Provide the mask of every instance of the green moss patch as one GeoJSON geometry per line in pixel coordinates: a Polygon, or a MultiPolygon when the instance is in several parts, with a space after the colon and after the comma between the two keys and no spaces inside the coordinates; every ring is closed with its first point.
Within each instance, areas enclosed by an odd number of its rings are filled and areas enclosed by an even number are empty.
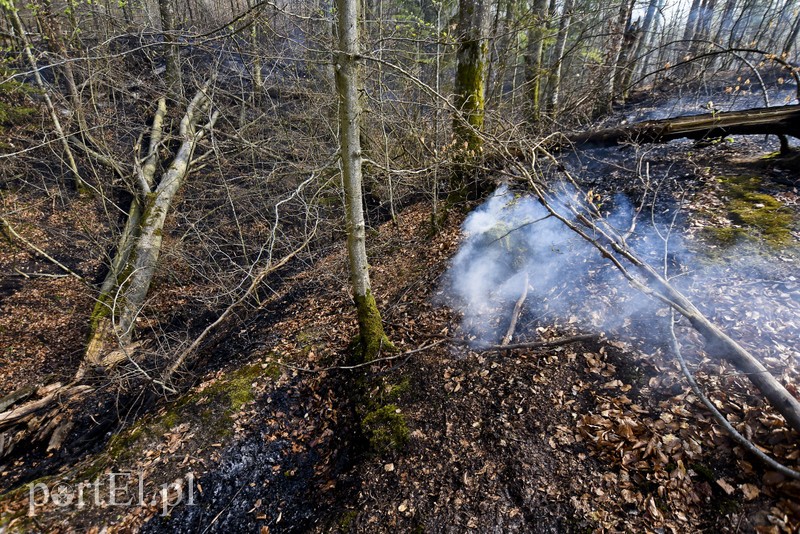
{"type": "Polygon", "coordinates": [[[372,450],[379,453],[401,449],[408,442],[409,432],[405,419],[397,406],[389,403],[366,414],[361,423],[363,433],[368,439],[372,450]]]}
{"type": "Polygon", "coordinates": [[[233,424],[232,416],[255,398],[252,386],[253,382],[262,377],[276,378],[281,375],[279,368],[273,364],[265,368],[260,364],[253,364],[242,367],[223,377],[201,391],[188,394],[174,402],[159,414],[142,419],[133,426],[114,436],[107,447],[107,457],[96,464],[93,468],[102,469],[107,461],[122,462],[137,458],[153,440],[159,439],[183,422],[196,423],[204,428],[202,440],[211,444],[231,435],[233,424]]]}
{"type": "Polygon", "coordinates": [[[360,360],[366,362],[373,360],[382,352],[395,352],[396,349],[384,332],[380,314],[374,297],[370,291],[364,296],[355,295],[360,336],[360,360]]]}
{"type": "Polygon", "coordinates": [[[734,226],[722,227],[710,227],[705,230],[707,236],[713,241],[724,246],[730,246],[744,239],[758,239],[775,248],[784,248],[792,243],[792,228],[795,223],[793,213],[774,197],[759,191],[762,182],[757,177],[739,176],[719,177],[727,203],[725,209],[734,226]]]}

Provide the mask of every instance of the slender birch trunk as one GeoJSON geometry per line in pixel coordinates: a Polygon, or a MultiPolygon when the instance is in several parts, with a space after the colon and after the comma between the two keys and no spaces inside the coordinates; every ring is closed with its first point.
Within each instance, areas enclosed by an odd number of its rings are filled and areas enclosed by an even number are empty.
{"type": "Polygon", "coordinates": [[[80,174],[65,132],[62,126],[55,106],[50,96],[50,92],[41,75],[35,58],[32,51],[32,47],[18,14],[16,7],[12,2],[0,2],[14,31],[22,43],[23,53],[33,73],[36,84],[40,89],[54,127],[67,160],[67,164],[74,177],[76,189],[80,192],[84,191],[86,187],[80,174]]]}
{"type": "Polygon", "coordinates": [[[527,80],[530,88],[529,92],[532,109],[532,117],[534,121],[540,120],[541,106],[541,95],[543,68],[544,43],[547,27],[547,0],[533,0],[532,12],[533,16],[532,24],[527,33],[528,42],[526,62],[527,68],[527,80]]]}
{"type": "Polygon", "coordinates": [[[165,44],[166,68],[165,76],[168,93],[175,100],[179,100],[183,95],[183,89],[180,62],[180,49],[177,43],[175,32],[177,28],[173,0],[158,0],[161,22],[163,39],[165,44]]]}
{"type": "Polygon", "coordinates": [[[144,305],[160,254],[163,226],[172,201],[185,180],[195,147],[206,131],[213,127],[217,116],[216,111],[204,127],[198,129],[197,125],[200,117],[210,109],[210,102],[203,87],[195,96],[189,104],[180,124],[179,133],[182,143],[170,165],[156,186],[153,178],[156,167],[157,152],[161,134],[161,126],[166,110],[165,99],[160,100],[152,128],[148,154],[138,174],[142,197],[134,199],[129,214],[129,218],[120,240],[118,249],[92,315],[90,335],[84,360],[92,365],[106,365],[104,359],[111,348],[130,344],[135,327],[135,321],[144,305]]]}
{"type": "Polygon", "coordinates": [[[345,212],[350,279],[357,311],[363,361],[373,360],[383,350],[394,349],[383,330],[381,316],[371,289],[367,256],[365,223],[362,199],[362,156],[360,138],[361,107],[359,97],[363,88],[358,67],[359,41],[358,0],[337,0],[338,28],[338,49],[335,59],[335,78],[338,97],[342,178],[345,195],[345,212]]]}
{"type": "Polygon", "coordinates": [[[573,0],[565,0],[560,22],[558,35],[554,49],[548,82],[549,95],[547,109],[552,115],[557,115],[560,95],[562,66],[566,47],[566,43],[571,23],[573,4],[573,0]]]}

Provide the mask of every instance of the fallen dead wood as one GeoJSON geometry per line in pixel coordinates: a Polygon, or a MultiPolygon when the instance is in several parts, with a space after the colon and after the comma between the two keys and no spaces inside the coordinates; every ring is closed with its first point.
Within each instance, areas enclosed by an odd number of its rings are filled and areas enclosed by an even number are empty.
{"type": "Polygon", "coordinates": [[[83,282],[83,277],[73,271],[48,254],[18,233],[5,218],[0,217],[0,227],[8,234],[9,238],[16,238],[36,253],[58,267],[65,272],[83,282]]]}
{"type": "Polygon", "coordinates": [[[529,349],[550,348],[583,341],[595,340],[601,337],[597,334],[584,334],[559,338],[551,340],[501,345],[493,345],[480,347],[478,350],[481,352],[488,352],[502,350],[529,349]]]}
{"type": "MultiPolygon", "coordinates": [[[[95,385],[87,385],[87,379],[96,380],[99,372],[105,379],[120,362],[130,359],[133,366],[145,379],[151,379],[130,356],[139,344],[131,342],[136,318],[146,299],[152,277],[156,269],[162,242],[162,229],[172,201],[189,173],[195,148],[206,133],[212,129],[218,116],[207,93],[208,84],[199,90],[188,106],[179,126],[180,145],[157,185],[154,180],[163,119],[166,111],[164,99],[160,99],[151,134],[151,146],[139,173],[140,193],[133,201],[128,220],[118,250],[92,315],[91,331],[84,358],[69,384],[54,384],[38,390],[38,398],[19,397],[7,400],[0,415],[0,458],[10,454],[17,444],[28,445],[49,440],[47,451],[61,448],[74,424],[74,412],[81,412],[84,397],[95,390],[95,385]],[[208,121],[202,127],[201,118],[208,121]]],[[[4,219],[0,219],[2,228],[73,276],[81,278],[20,236],[4,219]]]]}
{"type": "MultiPolygon", "coordinates": [[[[543,206],[555,217],[597,249],[603,257],[609,260],[633,287],[645,294],[664,303],[686,318],[705,340],[707,352],[727,360],[738,370],[747,376],[752,383],[784,418],[789,427],[800,433],[800,402],[765,368],[763,364],[741,345],[726,334],[703,314],[692,302],[651,266],[642,260],[628,247],[624,238],[594,210],[584,207],[584,211],[579,211],[574,204],[559,205],[556,209],[545,186],[533,178],[524,164],[517,164],[516,170],[527,177],[529,184],[543,206]]],[[[563,171],[573,186],[578,187],[568,172],[563,171]]],[[[557,163],[556,157],[547,152],[548,158],[557,163]]]]}
{"type": "Polygon", "coordinates": [[[800,138],[800,105],[780,106],[782,107],[756,108],[742,111],[720,112],[658,120],[646,121],[634,124],[564,136],[559,145],[575,145],[612,146],[623,143],[660,143],[682,138],[697,139],[697,140],[722,137],[729,135],[787,135],[800,138]]]}
{"type": "Polygon", "coordinates": [[[800,480],[800,473],[783,465],[767,455],[735,429],[732,425],[703,392],[691,373],[683,356],[674,330],[674,310],[669,319],[670,349],[673,354],[678,360],[683,374],[693,391],[720,426],[726,430],[732,439],[770,468],[788,477],[800,480]]]}
{"type": "Polygon", "coordinates": [[[524,278],[521,294],[514,307],[510,323],[506,333],[501,343],[502,346],[507,346],[513,337],[521,310],[528,293],[529,279],[528,273],[526,271],[524,278]]]}

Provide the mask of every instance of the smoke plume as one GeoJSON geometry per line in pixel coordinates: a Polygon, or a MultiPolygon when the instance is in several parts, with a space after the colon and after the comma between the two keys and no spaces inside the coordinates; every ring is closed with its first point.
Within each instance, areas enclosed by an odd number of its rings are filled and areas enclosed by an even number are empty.
{"type": "MultiPolygon", "coordinates": [[[[500,343],[515,303],[523,291],[523,285],[528,279],[528,293],[523,310],[529,321],[536,323],[546,319],[548,324],[564,322],[586,331],[597,331],[617,327],[636,317],[652,317],[659,305],[629,287],[628,283],[599,253],[594,247],[549,213],[536,199],[518,195],[502,185],[485,203],[470,214],[463,223],[464,240],[460,250],[454,258],[445,279],[445,294],[452,299],[448,303],[463,314],[462,330],[477,345],[500,343]]],[[[637,231],[636,246],[639,253],[653,258],[664,245],[652,227],[640,225],[637,231]]],[[[634,210],[624,196],[618,196],[606,219],[618,228],[628,228],[634,210]]],[[[568,191],[554,201],[563,208],[575,191],[568,191]]]]}

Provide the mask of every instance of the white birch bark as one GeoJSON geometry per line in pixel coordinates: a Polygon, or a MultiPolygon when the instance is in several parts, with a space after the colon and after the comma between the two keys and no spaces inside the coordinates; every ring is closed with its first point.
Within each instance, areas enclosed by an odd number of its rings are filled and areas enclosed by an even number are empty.
{"type": "Polygon", "coordinates": [[[391,347],[383,331],[380,315],[371,292],[365,235],[365,223],[362,200],[362,156],[360,140],[361,107],[359,99],[362,88],[357,60],[359,55],[358,0],[337,0],[338,26],[338,49],[335,59],[335,79],[339,103],[340,149],[343,186],[345,194],[345,212],[350,279],[358,314],[359,328],[364,360],[369,360],[375,357],[383,347],[391,347]]]}

